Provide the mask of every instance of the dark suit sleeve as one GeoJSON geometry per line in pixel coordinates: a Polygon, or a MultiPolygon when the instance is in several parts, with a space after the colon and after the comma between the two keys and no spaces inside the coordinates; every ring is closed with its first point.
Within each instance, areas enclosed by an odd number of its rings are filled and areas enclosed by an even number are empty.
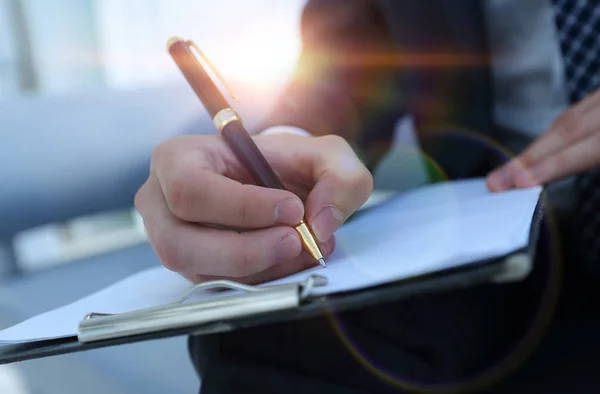
{"type": "Polygon", "coordinates": [[[377,2],[369,0],[310,0],[305,7],[301,19],[302,49],[297,66],[275,109],[261,128],[277,125],[290,125],[300,127],[315,135],[337,134],[343,137],[352,145],[368,167],[372,169],[391,144],[395,124],[402,113],[402,106],[397,87],[397,71],[392,64],[386,64],[386,60],[392,52],[392,46],[377,2]]]}

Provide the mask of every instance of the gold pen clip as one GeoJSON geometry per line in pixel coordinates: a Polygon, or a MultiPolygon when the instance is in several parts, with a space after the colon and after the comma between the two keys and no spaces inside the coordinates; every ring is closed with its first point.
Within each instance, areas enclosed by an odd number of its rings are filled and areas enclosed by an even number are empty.
{"type": "Polygon", "coordinates": [[[229,93],[235,101],[239,101],[239,98],[223,77],[209,59],[203,53],[195,43],[191,40],[187,40],[186,43],[189,47],[194,49],[198,55],[208,66],[215,74],[225,87],[229,93]]]}

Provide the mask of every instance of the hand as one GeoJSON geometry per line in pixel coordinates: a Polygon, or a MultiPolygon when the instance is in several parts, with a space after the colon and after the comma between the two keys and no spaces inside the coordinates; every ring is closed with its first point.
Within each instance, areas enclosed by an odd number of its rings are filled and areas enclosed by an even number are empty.
{"type": "Polygon", "coordinates": [[[163,265],[194,282],[223,278],[232,278],[250,284],[272,280],[307,268],[317,264],[302,247],[300,239],[294,227],[305,215],[320,243],[321,248],[326,258],[335,249],[334,233],[346,219],[364,203],[371,193],[373,183],[371,175],[359,160],[345,140],[336,136],[310,137],[287,134],[254,136],[256,143],[289,191],[271,189],[255,186],[246,170],[242,167],[220,136],[183,136],[172,139],[158,146],[152,157],[149,178],[135,196],[135,206],[143,219],[149,241],[163,265]]]}
{"type": "Polygon", "coordinates": [[[487,178],[488,188],[493,191],[497,191],[541,185],[600,166],[600,90],[597,91],[559,116],[548,130],[520,155],[503,166],[489,174],[487,178]]]}

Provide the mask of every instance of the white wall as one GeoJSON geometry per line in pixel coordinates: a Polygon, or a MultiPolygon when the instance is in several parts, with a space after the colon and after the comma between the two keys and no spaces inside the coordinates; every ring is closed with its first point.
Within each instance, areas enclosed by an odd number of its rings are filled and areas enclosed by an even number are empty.
{"type": "Polygon", "coordinates": [[[77,92],[84,90],[95,89],[102,86],[102,70],[103,66],[98,56],[96,37],[95,16],[93,12],[93,0],[22,0],[23,7],[31,42],[34,66],[37,76],[40,90],[44,93],[61,94],[77,92]]]}
{"type": "MultiPolygon", "coordinates": [[[[125,89],[182,81],[181,76],[166,51],[166,41],[173,36],[181,36],[195,41],[234,87],[268,92],[282,85],[290,74],[300,52],[299,17],[306,0],[116,0],[17,0],[21,2],[26,23],[25,30],[30,37],[32,57],[40,94],[67,94],[98,89],[125,89]]],[[[9,90],[13,94],[19,83],[14,68],[16,59],[14,33],[8,10],[9,0],[0,0],[0,94],[9,90]],[[13,69],[7,69],[6,64],[12,65],[13,69]]]]}
{"type": "Polygon", "coordinates": [[[119,0],[95,0],[95,7],[99,30],[99,40],[105,66],[107,83],[114,87],[127,87],[180,79],[180,75],[166,52],[166,41],[173,36],[193,39],[226,77],[236,83],[252,83],[270,87],[278,85],[286,79],[295,63],[300,47],[298,31],[299,17],[305,0],[130,0],[126,2],[119,0]]]}

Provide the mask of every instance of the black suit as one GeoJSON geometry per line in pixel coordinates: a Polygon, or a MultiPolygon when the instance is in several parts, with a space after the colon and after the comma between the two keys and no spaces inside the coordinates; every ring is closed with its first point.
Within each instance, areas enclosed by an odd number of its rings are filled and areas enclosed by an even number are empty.
{"type": "MultiPolygon", "coordinates": [[[[306,7],[302,18],[303,50],[298,69],[279,107],[265,126],[280,124],[297,125],[315,134],[340,134],[350,141],[370,168],[374,168],[391,143],[395,123],[402,114],[411,113],[415,118],[422,145],[451,178],[483,175],[494,164],[488,161],[492,158],[476,137],[497,138],[502,132],[492,122],[493,99],[485,28],[479,0],[431,0],[411,1],[389,0],[312,0],[306,7]],[[453,132],[459,129],[467,129],[476,136],[470,139],[453,132]]],[[[543,291],[549,288],[548,273],[557,256],[549,252],[548,244],[556,241],[545,236],[540,244],[540,258],[531,276],[521,283],[479,287],[346,313],[337,317],[354,346],[349,349],[347,341],[340,339],[339,326],[324,318],[190,339],[190,352],[203,382],[202,393],[370,393],[401,392],[400,381],[441,383],[478,375],[483,370],[498,363],[528,328],[539,304],[543,291]],[[387,371],[384,378],[373,371],[387,371]]],[[[579,298],[570,289],[562,300],[568,317],[579,298]]],[[[538,361],[522,368],[522,375],[537,371],[538,361]]],[[[517,392],[514,385],[500,392],[517,392]]],[[[580,283],[576,290],[585,292],[587,287],[580,283]]],[[[578,273],[568,273],[580,280],[578,273]]]]}

